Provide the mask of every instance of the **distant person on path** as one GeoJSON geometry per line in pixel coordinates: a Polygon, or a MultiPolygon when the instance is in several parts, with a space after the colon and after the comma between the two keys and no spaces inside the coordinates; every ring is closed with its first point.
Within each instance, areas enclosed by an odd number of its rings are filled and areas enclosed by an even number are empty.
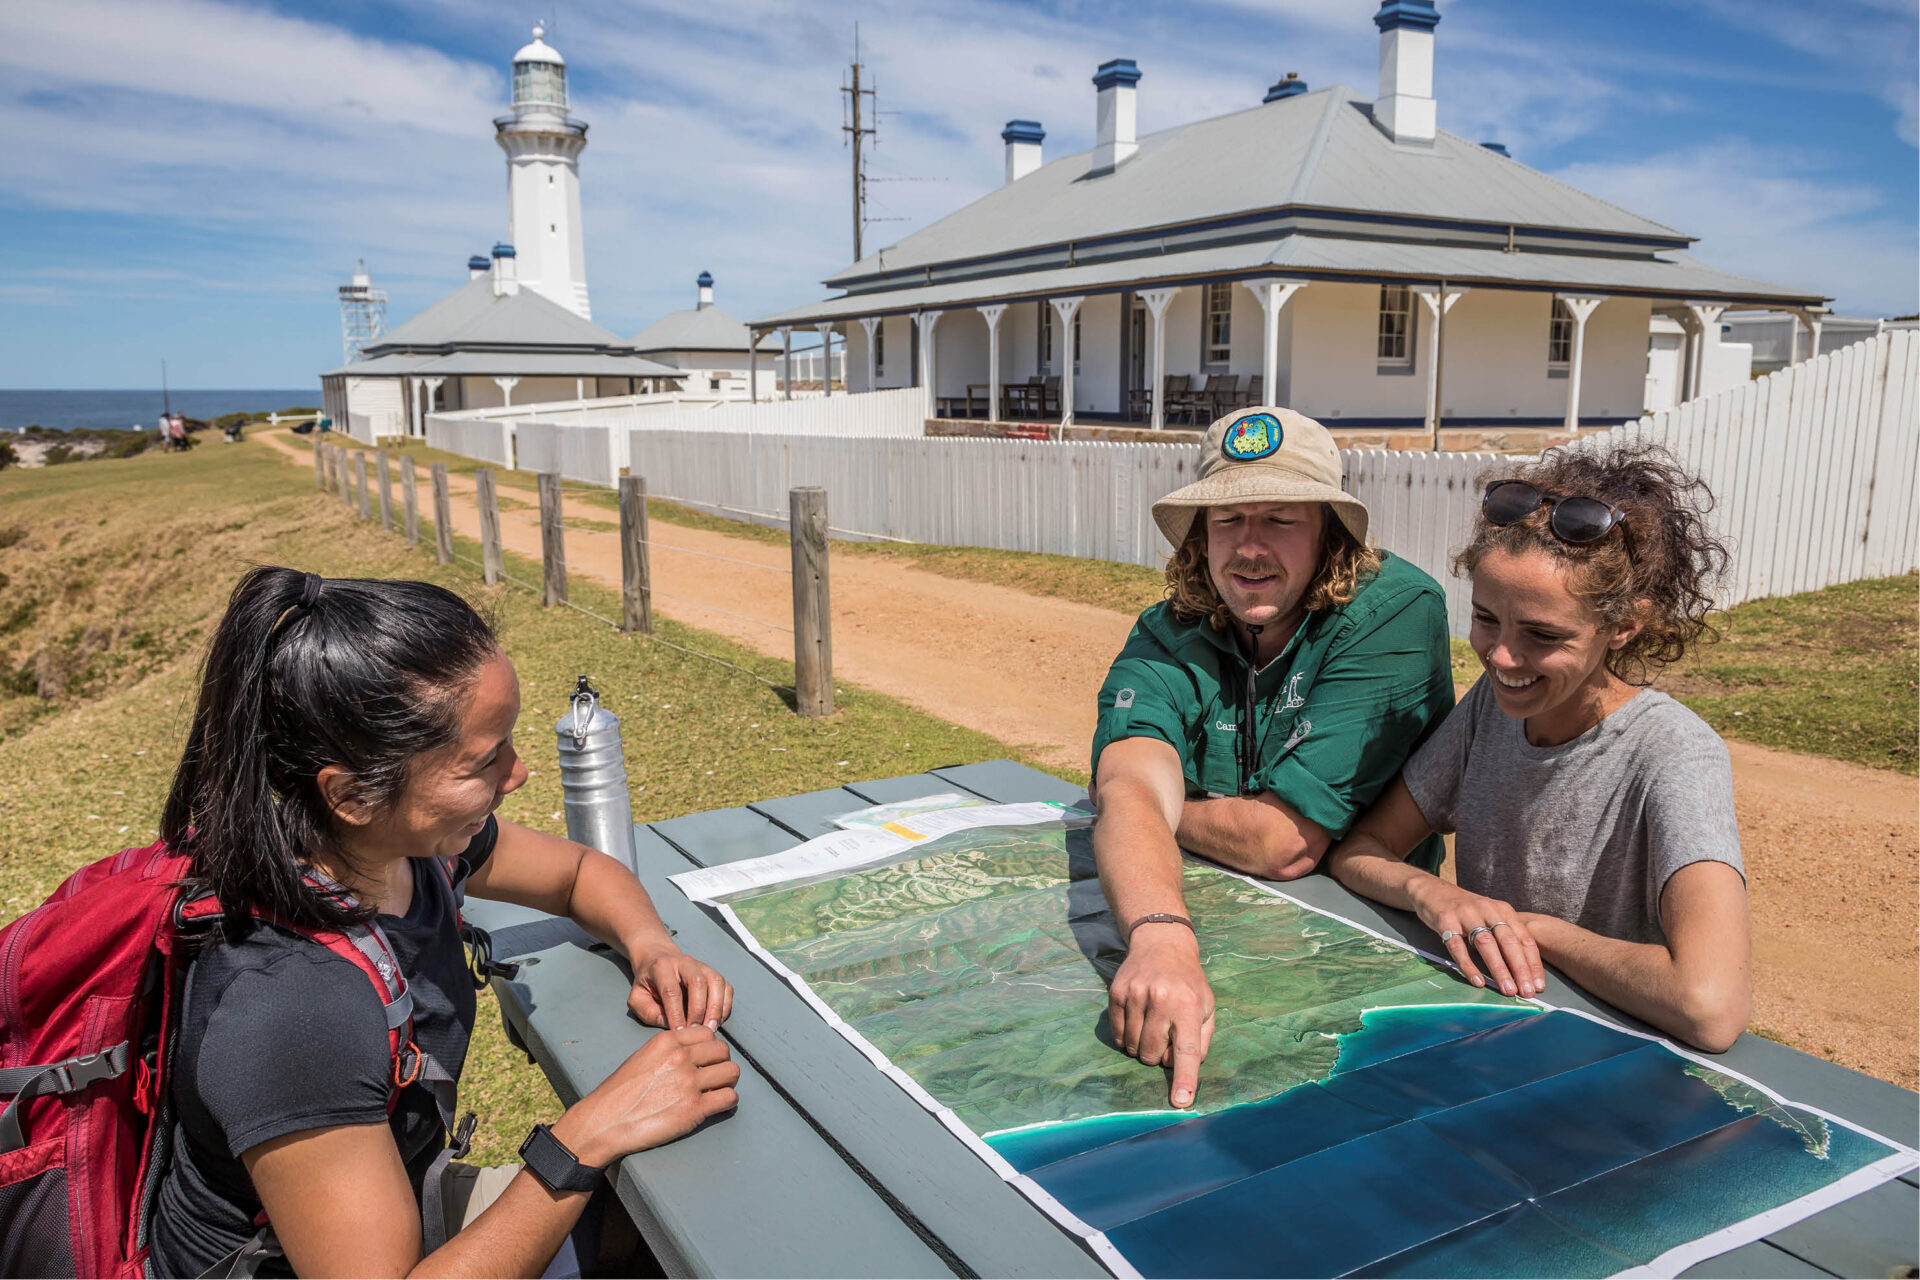
{"type": "MultiPolygon", "coordinates": [[[[1146,1063],[1172,1067],[1171,1103],[1189,1107],[1214,1030],[1214,1000],[1182,894],[1182,847],[1257,877],[1285,880],[1306,874],[1391,781],[1407,757],[1453,706],[1444,596],[1436,583],[1411,563],[1368,546],[1365,504],[1342,490],[1339,451],[1322,425],[1285,408],[1242,409],[1212,424],[1196,481],[1153,504],[1154,517],[1175,550],[1167,568],[1167,599],[1143,612],[1100,689],[1092,761],[1098,814],[1093,840],[1101,881],[1129,951],[1110,988],[1110,1016],[1117,1045],[1146,1063]]],[[[1445,849],[1436,836],[1421,844],[1416,863],[1437,870],[1445,849]]]]}
{"type": "Polygon", "coordinates": [[[1729,757],[1719,736],[1691,710],[1644,684],[1710,633],[1705,620],[1728,555],[1704,522],[1712,497],[1667,454],[1651,446],[1625,445],[1604,451],[1557,449],[1489,485],[1471,542],[1454,563],[1473,582],[1472,646],[1486,671],[1329,859],[1330,872],[1355,892],[1421,916],[1472,982],[1527,996],[1544,987],[1543,959],[1598,997],[1698,1047],[1723,1052],[1746,1028],[1751,996],[1749,920],[1729,757]],[[1439,831],[1456,833],[1457,887],[1405,858],[1439,831]]]}
{"type": "Polygon", "coordinates": [[[158,423],[158,433],[162,453],[172,451],[173,447],[172,438],[172,420],[169,414],[163,413],[160,417],[158,423]]]}
{"type": "Polygon", "coordinates": [[[248,1250],[278,1239],[268,1269],[306,1275],[408,1275],[424,1262],[428,1275],[538,1275],[551,1264],[613,1160],[670,1141],[735,1104],[736,1069],[715,1030],[731,1011],[733,988],[713,969],[681,952],[630,870],[586,846],[497,819],[495,809],[529,776],[512,740],[521,700],[516,674],[487,623],[456,595],[426,582],[335,579],[266,566],[242,578],[210,645],[194,720],[162,819],[161,837],[190,858],[193,881],[215,891],[226,917],[190,962],[174,1054],[172,1155],[160,1179],[152,1231],[153,1275],[243,1274],[248,1250]],[[465,895],[514,902],[571,919],[626,957],[634,978],[626,1006],[605,1011],[664,1028],[579,1101],[527,1136],[525,1166],[482,1169],[447,1162],[454,1095],[476,1020],[476,984],[457,913],[465,895]],[[382,1001],[362,967],[288,926],[346,932],[383,973],[397,964],[407,994],[382,1001]],[[389,1039],[393,1008],[410,996],[412,1041],[397,1057],[389,1039]]]}
{"type": "Polygon", "coordinates": [[[170,419],[168,425],[168,436],[171,448],[176,451],[185,451],[188,447],[187,435],[184,418],[176,413],[170,419]]]}

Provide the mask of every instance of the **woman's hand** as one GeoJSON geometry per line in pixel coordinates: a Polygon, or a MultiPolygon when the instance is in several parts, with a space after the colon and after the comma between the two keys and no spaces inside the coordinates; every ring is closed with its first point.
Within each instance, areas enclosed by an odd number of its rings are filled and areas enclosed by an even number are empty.
{"type": "Polygon", "coordinates": [[[1540,953],[1523,914],[1504,902],[1477,895],[1432,876],[1423,876],[1406,887],[1418,917],[1439,935],[1462,974],[1476,987],[1485,987],[1489,976],[1499,991],[1508,996],[1531,996],[1544,992],[1545,976],[1540,953]]]}
{"type": "Polygon", "coordinates": [[[728,1046],[704,1025],[657,1033],[597,1087],[567,1111],[553,1127],[554,1134],[586,1165],[604,1166],[628,1154],[664,1144],[691,1131],[709,1117],[737,1106],[738,1066],[730,1061],[728,1046]]]}
{"type": "Polygon", "coordinates": [[[634,977],[627,1006],[642,1023],[674,1030],[701,1025],[713,1030],[730,1015],[734,989],[717,971],[675,949],[632,956],[634,977]]]}

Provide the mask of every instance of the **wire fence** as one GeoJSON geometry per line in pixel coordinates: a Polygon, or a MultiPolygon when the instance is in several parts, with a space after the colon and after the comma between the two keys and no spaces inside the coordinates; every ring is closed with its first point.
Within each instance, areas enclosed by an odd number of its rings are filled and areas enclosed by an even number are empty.
{"type": "MultiPolygon", "coordinates": [[[[644,639],[668,648],[742,673],[777,691],[792,693],[795,686],[773,681],[756,671],[727,659],[668,640],[656,634],[647,634],[644,639]]],[[[562,599],[560,605],[595,620],[618,632],[625,632],[621,624],[594,611],[562,599]]],[[[536,595],[544,595],[543,590],[503,571],[500,576],[506,582],[536,595]]],[[[484,563],[455,551],[455,559],[472,566],[484,575],[484,563]]],[[[776,628],[791,633],[790,628],[776,628]]],[[[704,609],[712,606],[698,605],[704,609]]]]}
{"type": "MultiPolygon", "coordinates": [[[[797,695],[795,684],[777,682],[744,665],[711,653],[674,642],[651,632],[643,634],[647,641],[746,675],[774,690],[797,695]]],[[[649,586],[649,596],[672,601],[787,635],[794,635],[794,628],[744,615],[709,603],[660,591],[649,586]]],[[[641,538],[642,545],[676,553],[715,560],[791,577],[791,568],[769,565],[641,538]]],[[[615,631],[627,633],[622,623],[564,598],[556,602],[615,631]]],[[[502,568],[499,572],[501,580],[514,587],[545,598],[544,588],[519,578],[502,568]]],[[[452,552],[454,560],[478,570],[484,580],[485,572],[484,562],[456,551],[452,552]]]]}

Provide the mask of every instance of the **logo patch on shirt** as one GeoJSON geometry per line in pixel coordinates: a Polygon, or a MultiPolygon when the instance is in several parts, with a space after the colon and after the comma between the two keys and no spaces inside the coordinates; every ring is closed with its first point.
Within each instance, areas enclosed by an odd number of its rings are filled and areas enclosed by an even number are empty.
{"type": "Polygon", "coordinates": [[[1116,693],[1114,704],[1114,709],[1127,709],[1133,706],[1135,698],[1135,691],[1131,688],[1123,688],[1116,693]]]}
{"type": "Polygon", "coordinates": [[[1283,436],[1281,424],[1273,414],[1261,412],[1244,415],[1226,429],[1221,448],[1224,456],[1232,461],[1252,461],[1269,456],[1281,447],[1283,436]]]}
{"type": "Polygon", "coordinates": [[[1299,687],[1306,673],[1300,672],[1293,675],[1289,680],[1285,690],[1282,706],[1282,710],[1294,710],[1304,707],[1306,703],[1305,697],[1300,691],[1299,687]]]}

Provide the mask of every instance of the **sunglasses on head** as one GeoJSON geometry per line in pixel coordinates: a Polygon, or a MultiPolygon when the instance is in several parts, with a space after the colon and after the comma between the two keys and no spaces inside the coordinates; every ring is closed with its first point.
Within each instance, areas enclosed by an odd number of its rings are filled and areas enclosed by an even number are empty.
{"type": "Polygon", "coordinates": [[[1548,495],[1529,482],[1518,480],[1504,480],[1490,483],[1483,497],[1482,514],[1492,525],[1505,526],[1519,522],[1544,505],[1550,508],[1549,527],[1555,536],[1568,543],[1583,544],[1597,541],[1625,519],[1625,513],[1615,506],[1590,497],[1548,495]]]}

